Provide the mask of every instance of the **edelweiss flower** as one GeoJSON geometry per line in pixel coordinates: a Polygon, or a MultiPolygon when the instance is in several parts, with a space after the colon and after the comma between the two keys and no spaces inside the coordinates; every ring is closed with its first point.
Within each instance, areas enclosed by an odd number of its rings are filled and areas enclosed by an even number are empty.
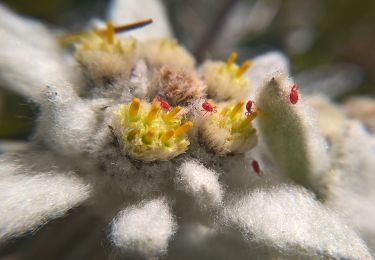
{"type": "Polygon", "coordinates": [[[3,85],[29,98],[40,107],[37,127],[27,151],[4,154],[0,156],[0,241],[4,241],[37,229],[51,219],[64,216],[70,209],[83,203],[95,209],[103,219],[114,218],[108,225],[109,239],[122,257],[185,259],[276,259],[304,258],[371,259],[371,255],[362,237],[375,249],[375,191],[371,188],[375,183],[374,137],[367,133],[359,122],[347,119],[341,110],[323,97],[307,97],[300,94],[289,76],[287,60],[279,53],[264,54],[242,64],[236,64],[236,53],[231,54],[226,62],[207,61],[197,68],[193,56],[173,39],[162,7],[157,0],[115,1],[112,6],[108,22],[83,34],[54,37],[43,24],[17,16],[0,5],[0,80],[3,85]],[[116,35],[121,25],[152,17],[153,24],[145,28],[116,35]],[[66,41],[75,43],[74,53],[70,53],[61,43],[66,41]],[[319,117],[309,106],[316,108],[319,117]]]}

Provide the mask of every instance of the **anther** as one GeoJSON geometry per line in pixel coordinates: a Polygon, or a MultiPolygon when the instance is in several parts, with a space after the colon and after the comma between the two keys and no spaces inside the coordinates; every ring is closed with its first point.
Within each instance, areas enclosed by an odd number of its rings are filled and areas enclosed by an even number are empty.
{"type": "Polygon", "coordinates": [[[167,142],[174,136],[175,132],[172,128],[171,130],[170,130],[165,133],[160,137],[160,141],[163,143],[166,143],[167,142]]]}
{"type": "Polygon", "coordinates": [[[133,98],[133,99],[130,106],[129,111],[129,116],[131,121],[137,120],[136,119],[139,111],[140,105],[140,99],[138,98],[133,98]]]}
{"type": "Polygon", "coordinates": [[[241,77],[250,67],[252,65],[252,61],[251,60],[247,60],[243,63],[242,64],[238,70],[236,74],[237,77],[241,77]]]}
{"type": "Polygon", "coordinates": [[[181,111],[182,107],[178,106],[176,107],[175,107],[165,116],[165,120],[168,121],[170,121],[174,119],[178,112],[179,113],[181,111]]]}
{"type": "Polygon", "coordinates": [[[178,137],[182,135],[188,131],[193,125],[194,124],[190,121],[187,122],[175,130],[175,136],[178,137]]]}
{"type": "Polygon", "coordinates": [[[237,52],[232,52],[228,59],[227,60],[226,65],[229,67],[235,62],[238,56],[237,52]]]}
{"type": "Polygon", "coordinates": [[[160,109],[160,102],[157,101],[153,103],[149,112],[145,119],[146,123],[151,123],[155,118],[160,109]]]}
{"type": "Polygon", "coordinates": [[[236,104],[230,113],[230,117],[232,118],[236,116],[236,115],[242,108],[244,104],[244,100],[243,102],[242,100],[236,104]]]}
{"type": "Polygon", "coordinates": [[[148,130],[144,136],[143,134],[142,141],[142,142],[149,145],[150,144],[152,144],[155,134],[155,130],[152,128],[148,129],[148,130]]]}
{"type": "Polygon", "coordinates": [[[112,44],[114,40],[114,36],[115,30],[113,24],[111,20],[108,20],[106,24],[107,24],[107,32],[106,30],[107,41],[112,44]]]}

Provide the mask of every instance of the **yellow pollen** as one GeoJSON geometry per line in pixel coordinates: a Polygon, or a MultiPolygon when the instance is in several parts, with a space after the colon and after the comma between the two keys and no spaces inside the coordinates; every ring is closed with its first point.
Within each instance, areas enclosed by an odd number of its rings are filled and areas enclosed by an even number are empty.
{"type": "Polygon", "coordinates": [[[127,135],[127,140],[130,142],[134,140],[139,131],[135,129],[131,130],[127,135]]]}
{"type": "Polygon", "coordinates": [[[148,144],[152,144],[155,134],[155,129],[152,128],[148,129],[148,130],[144,136],[143,134],[142,141],[143,143],[148,144]]]}
{"type": "Polygon", "coordinates": [[[194,124],[190,121],[187,122],[175,130],[175,136],[178,137],[182,135],[188,131],[193,125],[194,124]]]}
{"type": "Polygon", "coordinates": [[[251,60],[247,60],[243,63],[242,64],[238,70],[236,74],[237,77],[241,77],[250,67],[252,65],[252,61],[251,60]]]}
{"type": "Polygon", "coordinates": [[[232,118],[236,116],[236,115],[242,108],[244,104],[244,100],[243,102],[242,100],[236,104],[230,113],[230,117],[232,118]]]}
{"type": "Polygon", "coordinates": [[[140,99],[138,98],[133,98],[133,99],[130,106],[129,111],[129,116],[132,121],[136,120],[136,118],[138,114],[140,106],[140,99]]]}
{"type": "Polygon", "coordinates": [[[159,103],[158,101],[153,103],[151,108],[148,114],[145,119],[146,123],[151,123],[155,118],[160,109],[160,101],[159,103]]]}
{"type": "Polygon", "coordinates": [[[178,107],[174,107],[165,117],[165,120],[168,121],[170,121],[174,119],[177,114],[178,113],[180,112],[182,108],[181,106],[176,106],[178,107]]]}
{"type": "Polygon", "coordinates": [[[166,143],[167,142],[174,136],[175,132],[172,128],[171,130],[168,131],[162,135],[160,139],[162,143],[166,143]]]}
{"type": "Polygon", "coordinates": [[[114,35],[115,31],[112,21],[108,20],[107,23],[107,32],[106,30],[107,41],[112,44],[114,40],[114,35]]]}

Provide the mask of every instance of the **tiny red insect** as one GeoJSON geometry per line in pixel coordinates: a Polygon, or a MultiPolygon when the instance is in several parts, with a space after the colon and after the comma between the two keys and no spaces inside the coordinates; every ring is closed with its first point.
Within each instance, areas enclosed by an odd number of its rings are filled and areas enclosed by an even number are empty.
{"type": "Polygon", "coordinates": [[[252,167],[254,172],[259,176],[261,175],[261,172],[259,164],[257,160],[253,160],[252,163],[252,167]]]}
{"type": "Polygon", "coordinates": [[[298,95],[298,89],[296,85],[293,85],[290,92],[289,99],[292,104],[296,104],[298,101],[299,96],[298,95]]]}
{"type": "Polygon", "coordinates": [[[249,100],[248,102],[247,100],[246,107],[246,112],[247,110],[246,114],[245,112],[246,116],[248,116],[252,113],[253,113],[252,109],[254,104],[255,104],[255,102],[251,100],[249,100]]]}
{"type": "Polygon", "coordinates": [[[160,106],[165,110],[169,111],[171,107],[168,102],[163,99],[159,96],[156,96],[156,99],[160,102],[160,106]]]}
{"type": "Polygon", "coordinates": [[[217,111],[216,107],[207,101],[204,101],[202,104],[202,106],[203,110],[201,111],[206,111],[206,113],[209,112],[211,113],[214,112],[216,113],[217,111]]]}

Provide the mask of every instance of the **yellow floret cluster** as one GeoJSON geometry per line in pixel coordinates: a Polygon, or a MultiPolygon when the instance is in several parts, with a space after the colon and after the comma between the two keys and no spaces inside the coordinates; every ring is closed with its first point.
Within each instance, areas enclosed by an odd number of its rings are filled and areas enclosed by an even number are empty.
{"type": "Polygon", "coordinates": [[[178,114],[182,107],[175,107],[167,111],[161,108],[160,102],[156,101],[151,104],[146,102],[141,102],[138,98],[134,98],[131,103],[121,105],[115,114],[112,127],[117,138],[124,153],[134,159],[145,161],[168,160],[186,151],[189,144],[190,144],[186,137],[186,133],[192,126],[191,120],[182,124],[182,119],[178,114]]]}
{"type": "Polygon", "coordinates": [[[238,100],[244,97],[249,91],[250,84],[249,80],[245,77],[243,75],[248,69],[251,65],[251,61],[249,60],[246,61],[240,66],[235,63],[236,57],[237,59],[237,55],[234,51],[228,59],[227,62],[215,61],[207,61],[203,66],[203,75],[204,79],[207,84],[208,88],[208,95],[212,98],[218,100],[224,101],[230,99],[234,99],[238,100]]]}
{"type": "Polygon", "coordinates": [[[206,146],[211,150],[217,154],[222,155],[234,153],[243,153],[253,148],[257,143],[257,138],[256,131],[251,122],[256,118],[258,112],[253,112],[249,114],[245,114],[243,111],[244,101],[241,101],[236,104],[226,104],[218,105],[216,113],[209,114],[207,120],[204,120],[200,128],[200,135],[206,146]]]}

